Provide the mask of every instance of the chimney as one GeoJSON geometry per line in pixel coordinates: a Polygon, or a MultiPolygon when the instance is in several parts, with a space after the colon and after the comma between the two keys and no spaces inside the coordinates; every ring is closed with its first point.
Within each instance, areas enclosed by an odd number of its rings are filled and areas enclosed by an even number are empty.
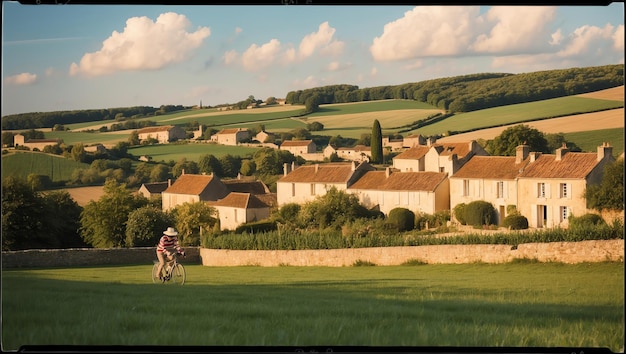
{"type": "Polygon", "coordinates": [[[561,161],[563,156],[569,151],[565,143],[563,143],[561,148],[556,149],[556,156],[555,161],[561,161]]]}
{"type": "Polygon", "coordinates": [[[291,171],[295,170],[296,169],[296,165],[295,161],[292,161],[291,166],[291,171]]]}
{"type": "Polygon", "coordinates": [[[608,157],[612,156],[613,146],[612,148],[608,142],[603,142],[601,146],[598,146],[597,151],[597,161],[600,161],[608,157]]]}
{"type": "Polygon", "coordinates": [[[184,175],[185,173],[185,169],[182,169],[182,173],[180,174],[184,175]]]}
{"type": "Polygon", "coordinates": [[[315,166],[315,172],[316,174],[319,170],[319,164],[315,164],[314,168],[315,166]]]}
{"type": "Polygon", "coordinates": [[[172,186],[171,185],[171,179],[168,179],[167,183],[168,181],[168,187],[172,186]]]}
{"type": "Polygon", "coordinates": [[[284,163],[283,166],[284,176],[287,176],[289,172],[289,167],[288,163],[284,163]]]}
{"type": "Polygon", "coordinates": [[[515,163],[518,164],[520,163],[528,157],[530,151],[530,147],[528,145],[522,144],[523,145],[518,145],[516,148],[516,158],[515,163]]]}
{"type": "Polygon", "coordinates": [[[530,160],[531,163],[535,161],[541,154],[540,152],[531,152],[530,154],[529,152],[530,160]]]}
{"type": "Polygon", "coordinates": [[[385,175],[387,179],[390,175],[391,174],[390,167],[386,167],[385,171],[385,175]]]}
{"type": "Polygon", "coordinates": [[[242,178],[242,176],[240,172],[238,172],[237,176],[237,180],[241,180],[242,178]]]}
{"type": "Polygon", "coordinates": [[[355,171],[356,169],[356,163],[355,161],[351,161],[351,171],[355,171]]]}

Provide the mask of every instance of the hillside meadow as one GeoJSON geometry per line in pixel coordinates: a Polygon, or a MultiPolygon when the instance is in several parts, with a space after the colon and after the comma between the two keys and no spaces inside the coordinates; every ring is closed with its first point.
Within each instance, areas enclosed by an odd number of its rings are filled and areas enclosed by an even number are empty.
{"type": "Polygon", "coordinates": [[[162,144],[132,147],[128,148],[128,153],[138,157],[145,155],[150,156],[153,162],[161,162],[178,161],[184,157],[188,160],[198,162],[203,155],[211,154],[218,158],[228,154],[235,156],[243,157],[251,156],[261,148],[256,147],[220,145],[212,143],[190,143],[186,144],[162,144]]]}
{"type": "Polygon", "coordinates": [[[47,154],[38,152],[23,152],[19,151],[13,153],[3,154],[1,159],[2,163],[2,180],[9,176],[17,176],[25,179],[30,173],[49,176],[52,182],[66,181],[70,179],[74,170],[82,168],[89,168],[88,164],[82,163],[56,155],[47,154]]]}
{"type": "Polygon", "coordinates": [[[304,267],[210,267],[186,263],[187,279],[183,287],[152,283],[150,278],[151,264],[122,266],[11,270],[2,271],[2,334],[4,350],[16,350],[23,345],[101,345],[232,346],[387,346],[416,347],[439,346],[464,347],[549,347],[606,348],[616,352],[624,350],[624,270],[622,262],[568,264],[520,261],[504,264],[422,265],[417,263],[395,266],[304,267]],[[172,335],[161,335],[173,329],[172,335]]]}

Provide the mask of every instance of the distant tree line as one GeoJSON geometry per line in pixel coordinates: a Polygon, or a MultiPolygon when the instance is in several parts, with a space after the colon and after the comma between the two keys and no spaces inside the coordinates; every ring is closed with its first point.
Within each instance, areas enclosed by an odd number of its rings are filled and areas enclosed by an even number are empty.
{"type": "Polygon", "coordinates": [[[436,79],[413,83],[365,88],[360,88],[354,85],[333,85],[289,92],[286,96],[286,103],[306,105],[307,101],[322,104],[341,103],[393,99],[406,99],[429,103],[438,108],[452,112],[467,112],[499,106],[536,101],[595,91],[624,85],[624,64],[543,71],[518,74],[496,73],[483,73],[436,79]]]}
{"type": "Polygon", "coordinates": [[[52,128],[56,125],[62,125],[109,120],[123,121],[127,119],[133,119],[159,115],[187,109],[187,108],[181,105],[163,105],[159,108],[144,106],[140,106],[121,108],[100,109],[86,110],[63,111],[26,113],[3,116],[1,123],[1,130],[7,130],[46,128],[52,128]]]}

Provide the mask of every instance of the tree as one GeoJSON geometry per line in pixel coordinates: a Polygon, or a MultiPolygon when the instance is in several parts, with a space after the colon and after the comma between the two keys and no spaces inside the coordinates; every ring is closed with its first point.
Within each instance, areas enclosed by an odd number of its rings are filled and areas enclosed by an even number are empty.
{"type": "Polygon", "coordinates": [[[324,129],[324,125],[322,123],[315,121],[307,124],[307,129],[310,131],[321,131],[324,129]]]}
{"type": "Polygon", "coordinates": [[[198,169],[200,173],[205,173],[209,174],[212,173],[218,176],[222,176],[223,175],[221,163],[219,161],[213,154],[207,154],[200,157],[198,164],[198,169]]]}
{"type": "Polygon", "coordinates": [[[371,142],[371,153],[372,163],[382,163],[383,158],[382,135],[381,128],[380,124],[378,120],[374,120],[372,129],[371,142]]]}
{"type": "Polygon", "coordinates": [[[61,248],[67,248],[84,247],[88,245],[82,239],[79,232],[80,226],[80,215],[83,209],[70,195],[67,191],[52,191],[43,195],[44,213],[43,223],[45,226],[45,231],[51,245],[53,244],[61,248]]]}
{"type": "Polygon", "coordinates": [[[174,177],[178,177],[184,173],[191,174],[198,174],[199,170],[198,164],[192,160],[187,160],[187,158],[183,157],[173,166],[171,172],[174,177]]]}
{"type": "Polygon", "coordinates": [[[80,216],[81,224],[80,232],[81,236],[86,243],[98,248],[117,247],[121,247],[125,246],[126,233],[126,224],[129,215],[133,210],[147,205],[148,201],[145,197],[133,194],[127,189],[125,184],[118,185],[116,181],[112,179],[106,179],[104,186],[104,193],[98,201],[91,201],[84,208],[80,216]]]}
{"type": "Polygon", "coordinates": [[[245,159],[241,161],[241,166],[240,171],[242,175],[247,176],[251,176],[256,170],[255,162],[253,160],[249,159],[245,159]]]}
{"type": "Polygon", "coordinates": [[[80,162],[84,162],[86,154],[83,143],[78,143],[72,147],[71,152],[72,160],[80,162]]]}
{"type": "Polygon", "coordinates": [[[604,166],[604,173],[600,185],[589,185],[585,191],[585,195],[587,202],[587,207],[593,209],[601,211],[604,210],[611,210],[624,211],[624,159],[621,158],[604,166]]]}
{"type": "Polygon", "coordinates": [[[174,221],[172,215],[162,211],[159,207],[147,205],[133,211],[128,215],[128,219],[126,227],[126,246],[130,247],[153,246],[157,244],[162,233],[168,227],[174,225],[174,221]]]}
{"type": "Polygon", "coordinates": [[[574,152],[579,152],[583,150],[572,142],[568,142],[566,141],[564,133],[549,133],[543,135],[546,140],[547,144],[547,149],[550,153],[554,153],[556,149],[560,148],[564,145],[569,149],[567,150],[574,152]]]}
{"type": "Polygon", "coordinates": [[[2,185],[2,250],[14,250],[32,248],[41,244],[41,237],[45,230],[45,226],[42,222],[45,211],[38,194],[25,180],[12,176],[3,178],[2,185]]]}
{"type": "Polygon", "coordinates": [[[179,233],[179,240],[182,246],[196,246],[200,244],[200,236],[205,232],[210,232],[217,221],[217,210],[204,202],[197,202],[191,203],[187,202],[175,207],[172,211],[175,221],[176,227],[179,233]]]}
{"type": "Polygon", "coordinates": [[[491,155],[500,156],[515,156],[516,152],[516,147],[523,144],[529,145],[531,151],[549,153],[548,144],[542,132],[527,125],[519,124],[505,129],[502,133],[487,144],[487,150],[491,155]]]}
{"type": "Polygon", "coordinates": [[[242,163],[241,164],[241,159],[230,154],[226,154],[219,158],[219,161],[222,168],[222,173],[221,177],[236,177],[240,171],[242,163]]]}
{"type": "Polygon", "coordinates": [[[396,226],[400,232],[412,230],[415,226],[415,213],[408,209],[400,207],[390,210],[388,217],[388,222],[396,226]]]}
{"type": "Polygon", "coordinates": [[[139,132],[135,130],[133,131],[132,131],[128,140],[130,146],[133,146],[140,145],[140,141],[138,133],[139,132]]]}

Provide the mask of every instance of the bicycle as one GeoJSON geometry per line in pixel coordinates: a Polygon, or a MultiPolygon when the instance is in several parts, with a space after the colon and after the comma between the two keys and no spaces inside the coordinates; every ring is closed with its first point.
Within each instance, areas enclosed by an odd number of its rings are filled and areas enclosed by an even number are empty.
{"type": "Polygon", "coordinates": [[[153,283],[160,283],[171,282],[175,284],[183,285],[186,279],[186,272],[184,266],[180,263],[178,263],[177,254],[178,253],[174,253],[171,261],[166,261],[161,271],[162,278],[160,279],[157,273],[159,262],[158,260],[153,260],[154,263],[152,271],[152,279],[153,283]]]}

